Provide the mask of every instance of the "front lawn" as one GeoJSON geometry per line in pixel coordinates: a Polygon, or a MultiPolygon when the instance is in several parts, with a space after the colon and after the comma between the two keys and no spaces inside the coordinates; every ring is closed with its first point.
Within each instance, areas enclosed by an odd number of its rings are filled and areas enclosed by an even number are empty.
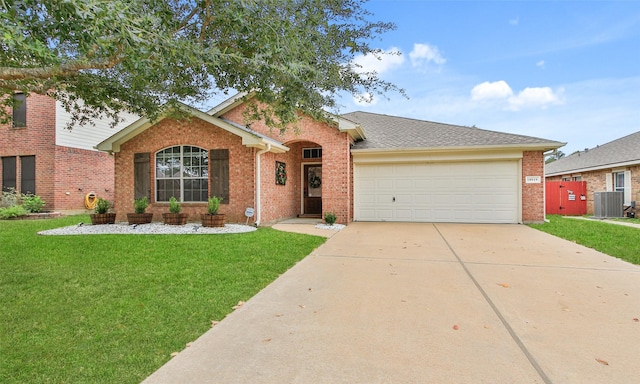
{"type": "Polygon", "coordinates": [[[246,301],[326,240],[320,237],[282,232],[267,228],[244,234],[212,235],[121,235],[37,236],[37,231],[91,221],[87,215],[47,220],[25,221],[0,221],[0,383],[138,383],[166,362],[172,352],[179,351],[211,327],[211,320],[222,320],[240,300],[246,301]]]}
{"type": "Polygon", "coordinates": [[[549,223],[539,224],[531,224],[530,227],[543,231],[556,236],[597,250],[603,253],[628,261],[635,264],[640,264],[640,229],[636,228],[602,222],[595,220],[586,220],[567,218],[556,215],[548,215],[549,223]]]}

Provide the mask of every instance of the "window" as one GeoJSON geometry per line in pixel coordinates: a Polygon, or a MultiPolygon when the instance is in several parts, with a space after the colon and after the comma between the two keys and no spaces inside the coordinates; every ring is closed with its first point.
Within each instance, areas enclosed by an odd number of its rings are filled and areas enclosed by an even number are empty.
{"type": "Polygon", "coordinates": [[[17,93],[13,95],[14,102],[13,106],[12,119],[14,128],[26,127],[26,95],[23,93],[17,93]]]}
{"type": "Polygon", "coordinates": [[[23,194],[36,194],[36,184],[35,180],[36,176],[35,171],[35,156],[20,156],[21,164],[21,185],[20,192],[23,194]]]}
{"type": "Polygon", "coordinates": [[[317,159],[322,158],[322,148],[303,148],[303,159],[317,159]]]}
{"type": "Polygon", "coordinates": [[[208,151],[194,146],[175,146],[158,152],[155,157],[156,163],[156,201],[168,201],[173,196],[184,202],[190,202],[207,201],[208,195],[208,178],[209,174],[208,167],[208,151]]]}
{"type": "Polygon", "coordinates": [[[2,191],[7,191],[11,189],[15,189],[17,185],[16,180],[16,157],[2,157],[2,191]]]}
{"type": "Polygon", "coordinates": [[[617,191],[624,192],[625,188],[625,185],[624,180],[625,182],[624,172],[617,172],[615,173],[614,174],[614,181],[613,179],[614,185],[614,191],[617,191]]]}

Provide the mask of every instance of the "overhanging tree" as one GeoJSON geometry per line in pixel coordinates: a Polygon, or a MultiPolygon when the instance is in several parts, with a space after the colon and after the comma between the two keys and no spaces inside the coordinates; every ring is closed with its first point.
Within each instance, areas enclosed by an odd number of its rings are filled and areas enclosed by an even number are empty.
{"type": "MultiPolygon", "coordinates": [[[[403,92],[392,84],[379,79],[375,72],[364,73],[351,62],[357,54],[380,54],[369,44],[375,37],[393,28],[393,24],[367,20],[372,15],[364,9],[362,0],[10,0],[0,0],[0,93],[2,104],[11,106],[13,92],[48,94],[59,100],[73,115],[74,123],[84,124],[99,116],[108,116],[115,122],[120,112],[127,111],[153,118],[157,117],[163,104],[178,100],[194,104],[205,100],[214,92],[240,91],[251,92],[264,107],[253,118],[266,117],[272,126],[282,127],[296,120],[297,109],[319,118],[323,109],[335,107],[338,94],[345,91],[356,96],[366,92],[380,94],[393,90],[403,92]]],[[[6,122],[9,116],[5,108],[0,108],[0,119],[6,122]]]]}

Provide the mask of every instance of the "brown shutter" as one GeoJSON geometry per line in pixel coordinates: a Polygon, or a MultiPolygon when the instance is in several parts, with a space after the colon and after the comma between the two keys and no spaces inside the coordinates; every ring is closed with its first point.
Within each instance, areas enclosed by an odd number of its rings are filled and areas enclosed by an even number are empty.
{"type": "Polygon", "coordinates": [[[211,190],[211,196],[216,196],[222,198],[221,204],[229,204],[229,149],[211,149],[209,159],[210,168],[211,190]]]}
{"type": "Polygon", "coordinates": [[[134,156],[134,198],[138,199],[146,196],[151,202],[150,189],[150,153],[136,153],[134,156]]]}

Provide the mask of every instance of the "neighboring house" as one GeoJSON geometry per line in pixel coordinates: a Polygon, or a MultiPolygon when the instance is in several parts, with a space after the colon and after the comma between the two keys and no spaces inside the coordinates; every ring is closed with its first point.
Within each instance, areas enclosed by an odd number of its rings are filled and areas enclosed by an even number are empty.
{"type": "Polygon", "coordinates": [[[270,129],[258,120],[245,127],[242,116],[249,102],[235,96],[206,113],[187,106],[182,107],[193,116],[185,121],[166,116],[153,123],[144,117],[102,142],[95,148],[112,153],[115,158],[116,210],[121,221],[127,212],[133,212],[133,199],[147,195],[151,202],[149,210],[158,216],[167,210],[170,196],[181,198],[184,210],[194,219],[206,210],[206,197],[214,195],[223,197],[220,212],[226,214],[229,222],[245,222],[246,207],[255,208],[254,223],[259,224],[297,216],[321,217],[329,211],[337,215],[338,222],[365,221],[395,221],[505,223],[540,222],[544,220],[544,152],[561,147],[564,143],[537,138],[362,112],[330,117],[329,122],[322,122],[303,117],[296,127],[285,132],[270,129]]]}
{"type": "MultiPolygon", "coordinates": [[[[19,93],[13,96],[23,102],[12,111],[12,123],[0,126],[0,172],[2,176],[0,187],[3,191],[12,188],[20,192],[37,194],[46,201],[45,210],[72,211],[85,209],[85,195],[93,191],[97,196],[112,200],[114,196],[114,164],[113,157],[106,153],[98,151],[92,148],[98,143],[116,132],[118,128],[110,129],[107,121],[96,121],[94,126],[75,127],[71,130],[66,128],[70,116],[57,101],[50,97],[34,94],[27,96],[19,93]]],[[[120,128],[131,123],[135,117],[126,115],[127,120],[119,125],[120,128]]]]}
{"type": "Polygon", "coordinates": [[[640,131],[594,148],[576,152],[546,165],[546,181],[586,181],[587,191],[587,214],[594,214],[594,192],[619,191],[624,192],[624,203],[627,207],[634,201],[640,200],[640,131]]]}

